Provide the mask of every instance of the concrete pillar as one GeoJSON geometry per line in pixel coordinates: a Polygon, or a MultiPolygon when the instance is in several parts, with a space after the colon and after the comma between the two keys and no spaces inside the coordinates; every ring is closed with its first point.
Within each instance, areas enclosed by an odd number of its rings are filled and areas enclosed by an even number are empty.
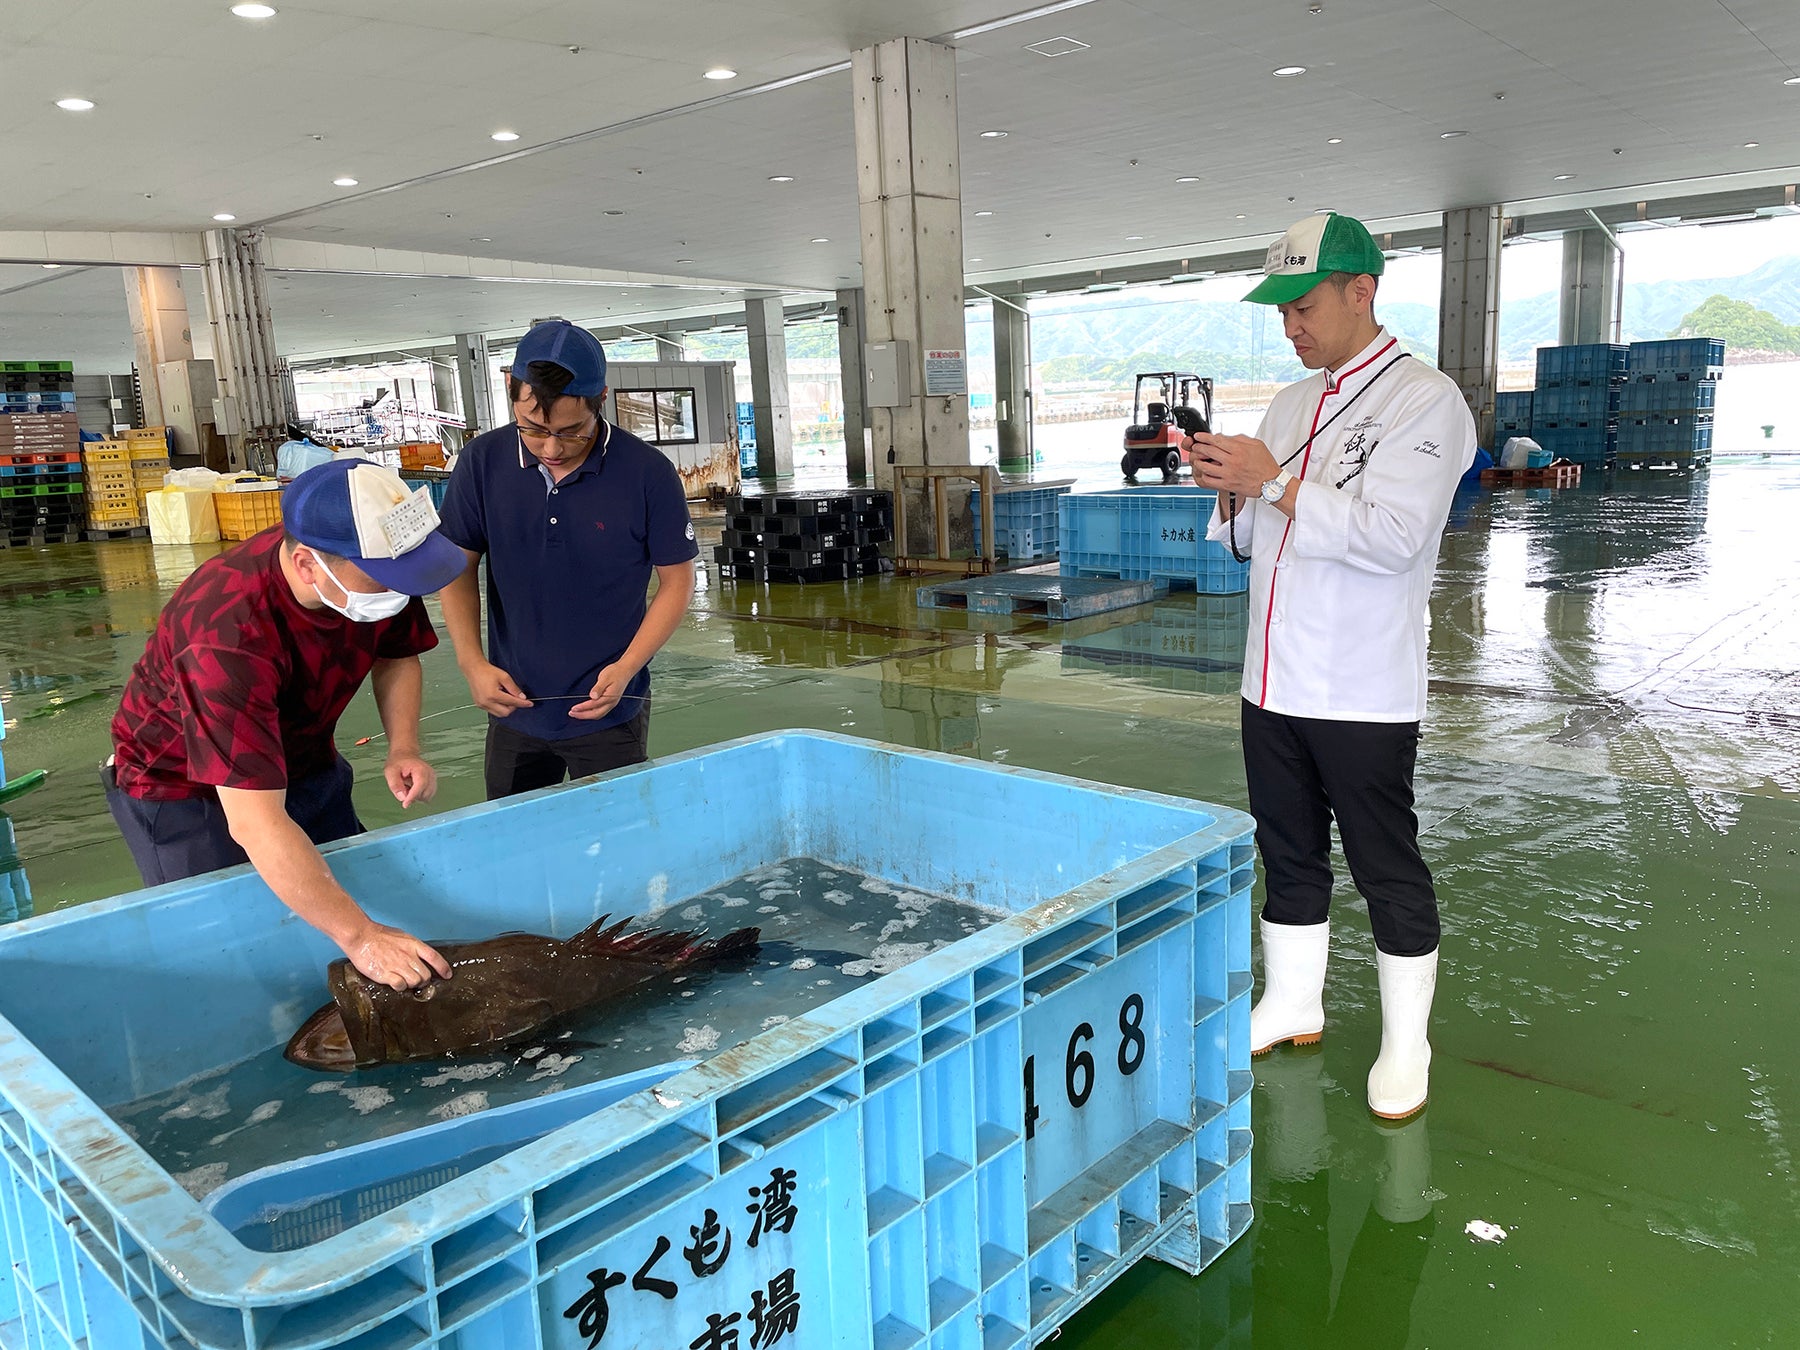
{"type": "Polygon", "coordinates": [[[685,351],[681,336],[677,334],[672,335],[658,333],[654,338],[657,361],[665,363],[679,364],[685,362],[685,351]]]}
{"type": "Polygon", "coordinates": [[[840,289],[836,294],[839,327],[838,338],[847,475],[853,481],[868,479],[870,472],[866,409],[864,405],[865,372],[863,350],[865,335],[864,291],[860,288],[840,289]]]}
{"type": "Polygon", "coordinates": [[[456,371],[461,406],[469,439],[500,424],[495,417],[495,401],[490,370],[490,352],[485,334],[471,333],[457,335],[455,346],[456,371]]]}
{"type": "MultiPolygon", "coordinates": [[[[449,416],[459,415],[458,371],[452,354],[439,349],[429,355],[429,366],[432,384],[434,410],[449,416]]],[[[449,426],[440,426],[440,438],[448,449],[458,449],[467,439],[466,435],[449,426]]]]}
{"type": "Polygon", "coordinates": [[[1008,472],[1028,472],[1032,466],[1029,323],[1025,295],[1001,296],[992,302],[993,315],[996,417],[1000,470],[1008,472]]]}
{"type": "Polygon", "coordinates": [[[128,267],[121,270],[133,334],[135,360],[139,377],[144,426],[167,425],[159,372],[165,362],[191,361],[194,357],[186,297],[182,289],[179,267],[128,267]]]}
{"type": "MultiPolygon", "coordinates": [[[[934,360],[928,382],[927,352],[966,354],[955,55],[950,47],[904,37],[854,52],[852,66],[867,342],[905,341],[909,345],[913,396],[908,407],[869,410],[877,449],[891,445],[896,464],[963,464],[969,461],[967,377],[956,380],[954,361],[934,360]]],[[[876,478],[884,486],[892,485],[884,453],[877,453],[876,478]]]]}
{"type": "Polygon", "coordinates": [[[231,468],[273,467],[275,447],[285,438],[287,424],[296,419],[291,378],[277,353],[266,285],[261,231],[219,229],[204,232],[205,288],[211,330],[218,397],[215,408],[218,431],[224,436],[231,468]]]}
{"type": "Polygon", "coordinates": [[[782,298],[777,295],[747,300],[745,307],[757,444],[757,473],[762,477],[792,474],[794,468],[790,399],[785,334],[785,316],[782,298]]]}
{"type": "Polygon", "coordinates": [[[1459,385],[1474,417],[1480,446],[1492,445],[1498,360],[1498,322],[1502,227],[1501,206],[1490,205],[1452,210],[1444,213],[1438,365],[1459,385]]]}
{"type": "Polygon", "coordinates": [[[1559,343],[1565,345],[1616,341],[1614,324],[1619,284],[1616,251],[1604,232],[1596,227],[1566,232],[1563,237],[1563,263],[1559,321],[1559,343]]]}

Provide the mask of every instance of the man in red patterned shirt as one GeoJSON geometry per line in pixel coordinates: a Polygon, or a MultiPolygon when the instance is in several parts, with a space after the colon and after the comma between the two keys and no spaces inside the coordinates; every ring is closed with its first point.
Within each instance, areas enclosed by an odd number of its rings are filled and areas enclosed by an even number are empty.
{"type": "Polygon", "coordinates": [[[465,567],[462,552],[437,532],[437,516],[422,490],[414,494],[393,471],[364,461],[340,460],[301,473],[283,492],[284,525],[264,532],[200,566],[172,596],[129,680],[112,727],[114,755],[105,770],[108,802],[147,886],[249,861],[280,900],[334,941],[364,975],[400,990],[451,974],[441,955],[411,934],[373,921],[335,879],[317,846],[364,830],[351,801],[352,770],[332,743],[336,722],[368,677],[390,745],[384,777],[403,808],[435,795],[436,774],[420,754],[418,729],[423,683],[419,656],[438,642],[419,596],[437,592],[465,567]]]}

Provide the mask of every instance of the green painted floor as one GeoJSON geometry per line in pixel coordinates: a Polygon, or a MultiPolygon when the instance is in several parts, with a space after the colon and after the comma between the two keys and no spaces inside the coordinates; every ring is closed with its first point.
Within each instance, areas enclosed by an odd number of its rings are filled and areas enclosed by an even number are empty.
{"type": "MultiPolygon", "coordinates": [[[[1800,967],[1800,467],[1719,465],[1708,478],[1481,497],[1452,520],[1433,606],[1433,699],[1419,781],[1421,822],[1446,909],[1431,1107],[1404,1130],[1376,1127],[1361,1086],[1380,1034],[1371,947],[1362,905],[1343,891],[1323,1047],[1257,1062],[1254,1228],[1198,1280],[1146,1262],[1065,1327],[1059,1347],[1669,1346],[1794,1345],[1800,1320],[1800,1186],[1788,1113],[1800,1109],[1800,1054],[1792,1028],[1800,967]],[[1465,1234],[1475,1219],[1506,1229],[1498,1245],[1465,1234]]],[[[816,727],[1242,806],[1236,694],[1244,602],[1187,596],[1070,625],[920,611],[907,580],[810,588],[710,585],[657,668],[653,749],[662,754],[782,726],[816,727]]],[[[136,877],[106,813],[95,772],[120,688],[162,601],[208,550],[125,542],[0,553],[7,772],[50,768],[47,785],[6,805],[39,912],[128,890],[136,877]]],[[[445,648],[428,660],[426,749],[444,778],[436,809],[477,801],[482,727],[445,648]]],[[[366,697],[340,728],[371,827],[400,817],[378,774],[380,745],[348,746],[379,727],[366,697]]]]}

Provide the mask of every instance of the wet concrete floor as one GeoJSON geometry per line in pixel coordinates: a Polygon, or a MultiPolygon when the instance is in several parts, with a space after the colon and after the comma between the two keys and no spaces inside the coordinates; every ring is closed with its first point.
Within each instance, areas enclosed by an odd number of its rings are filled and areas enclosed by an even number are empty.
{"type": "MultiPolygon", "coordinates": [[[[1479,496],[1460,505],[1445,544],[1432,613],[1432,702],[1419,774],[1420,817],[1446,910],[1431,1107],[1405,1129],[1379,1128],[1366,1113],[1362,1081],[1379,1042],[1379,1013],[1366,911],[1341,877],[1324,1046],[1257,1061],[1254,1229],[1198,1280],[1145,1262],[1066,1326],[1058,1345],[1075,1347],[1793,1345],[1800,1314],[1800,1182],[1787,1113],[1800,1109],[1800,1052],[1791,1028],[1800,961],[1800,466],[1724,464],[1702,477],[1479,496]],[[1476,1219],[1506,1230],[1498,1244],[1465,1233],[1476,1219]]],[[[768,589],[710,578],[656,670],[653,751],[665,754],[767,729],[815,727],[1242,806],[1245,791],[1236,730],[1244,601],[1176,594],[1147,606],[1068,624],[920,610],[910,579],[768,589]]],[[[120,689],[163,600],[212,548],[154,549],[145,541],[0,552],[6,770],[51,769],[47,785],[6,805],[38,912],[130,890],[137,877],[108,817],[95,774],[120,689]]],[[[443,778],[435,810],[478,801],[483,727],[444,644],[427,662],[426,751],[443,778]]],[[[380,782],[381,744],[350,745],[380,728],[366,696],[345,716],[339,741],[359,772],[358,805],[372,828],[401,818],[380,782]]],[[[0,918],[23,893],[0,885],[0,918]]]]}

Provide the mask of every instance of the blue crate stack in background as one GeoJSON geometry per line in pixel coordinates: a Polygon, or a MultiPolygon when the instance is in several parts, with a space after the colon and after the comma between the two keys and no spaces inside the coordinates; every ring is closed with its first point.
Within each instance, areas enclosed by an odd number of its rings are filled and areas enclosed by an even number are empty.
{"type": "Polygon", "coordinates": [[[1722,373],[1725,343],[1713,338],[1681,338],[1630,344],[1628,363],[1629,381],[1622,387],[1618,463],[1623,469],[1689,472],[1711,463],[1717,383],[1722,373]]]}
{"type": "MultiPolygon", "coordinates": [[[[1605,468],[1612,464],[1615,453],[1621,389],[1627,376],[1627,348],[1624,344],[1601,343],[1540,348],[1537,353],[1537,386],[1531,397],[1531,437],[1550,452],[1553,460],[1563,459],[1587,468],[1605,468]]],[[[1499,399],[1495,400],[1498,425],[1499,399]]]]}

